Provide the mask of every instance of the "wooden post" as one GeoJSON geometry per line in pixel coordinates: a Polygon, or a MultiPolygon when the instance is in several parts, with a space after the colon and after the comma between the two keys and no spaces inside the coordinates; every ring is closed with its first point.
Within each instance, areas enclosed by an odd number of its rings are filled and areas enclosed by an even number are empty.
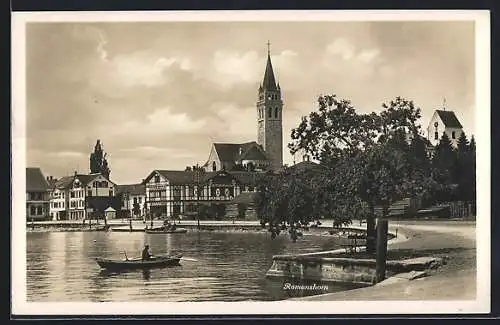
{"type": "Polygon", "coordinates": [[[376,283],[378,283],[385,279],[386,268],[387,250],[388,225],[388,219],[378,219],[377,224],[376,250],[376,283]]]}

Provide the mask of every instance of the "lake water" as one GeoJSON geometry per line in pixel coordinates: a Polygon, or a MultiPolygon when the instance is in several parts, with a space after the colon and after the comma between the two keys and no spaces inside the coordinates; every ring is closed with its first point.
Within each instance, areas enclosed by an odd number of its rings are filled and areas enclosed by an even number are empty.
{"type": "Polygon", "coordinates": [[[284,235],[272,240],[268,233],[236,233],[190,232],[186,234],[159,234],[104,232],[37,232],[27,234],[27,301],[71,301],[75,302],[124,301],[240,301],[250,300],[263,301],[286,299],[290,297],[324,293],[349,289],[349,286],[328,284],[328,290],[309,292],[292,291],[283,289],[284,282],[291,281],[266,279],[265,275],[272,263],[272,256],[277,254],[307,252],[334,249],[338,247],[333,238],[318,236],[303,236],[296,243],[292,243],[288,236],[284,235]],[[168,253],[182,252],[185,257],[196,261],[181,260],[181,266],[159,269],[153,269],[149,272],[133,271],[111,274],[102,272],[94,259],[95,257],[123,258],[121,251],[127,252],[128,257],[139,256],[144,243],[149,243],[152,254],[157,255],[168,253]]]}

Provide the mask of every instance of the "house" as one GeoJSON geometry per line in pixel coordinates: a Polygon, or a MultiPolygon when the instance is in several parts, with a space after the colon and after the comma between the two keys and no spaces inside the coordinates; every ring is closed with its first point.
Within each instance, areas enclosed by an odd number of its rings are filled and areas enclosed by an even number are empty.
{"type": "Polygon", "coordinates": [[[50,197],[51,189],[49,184],[43,174],[40,168],[34,168],[30,167],[26,169],[26,213],[27,221],[38,220],[46,220],[50,218],[50,197]]]}
{"type": "Polygon", "coordinates": [[[441,110],[436,110],[433,115],[431,119],[427,128],[427,138],[431,145],[435,147],[439,142],[443,134],[446,133],[450,140],[453,146],[456,147],[460,136],[463,132],[463,128],[457,117],[453,111],[441,110]]]}
{"type": "Polygon", "coordinates": [[[256,191],[256,182],[260,173],[241,171],[218,171],[214,172],[192,171],[154,170],[145,178],[146,198],[146,205],[147,213],[154,217],[177,217],[181,215],[188,215],[195,214],[199,205],[209,205],[218,208],[224,208],[235,197],[244,191],[256,191]]]}
{"type": "Polygon", "coordinates": [[[116,185],[108,179],[99,173],[93,174],[79,174],[76,172],[71,176],[65,176],[56,181],[52,194],[51,205],[53,206],[52,211],[52,220],[81,220],[93,215],[103,216],[106,208],[110,206],[116,207],[116,197],[115,199],[116,185]]]}
{"type": "Polygon", "coordinates": [[[117,195],[120,196],[121,202],[121,209],[127,217],[133,216],[135,218],[145,218],[146,198],[146,185],[142,184],[137,184],[117,185],[117,195]],[[138,205],[138,211],[135,211],[135,206],[138,205]]]}

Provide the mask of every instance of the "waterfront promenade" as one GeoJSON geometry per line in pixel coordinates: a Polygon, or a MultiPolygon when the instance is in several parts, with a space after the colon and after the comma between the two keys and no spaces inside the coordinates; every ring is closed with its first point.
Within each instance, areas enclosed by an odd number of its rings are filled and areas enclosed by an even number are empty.
{"type": "Polygon", "coordinates": [[[398,238],[389,244],[389,249],[411,249],[415,251],[428,251],[448,258],[448,262],[439,268],[436,274],[416,280],[410,280],[396,277],[388,279],[374,286],[352,290],[300,298],[296,298],[293,300],[318,301],[336,301],[355,300],[359,301],[378,300],[472,300],[476,298],[476,230],[474,222],[451,221],[407,221],[397,222],[390,222],[389,231],[393,233],[398,229],[398,238]]]}
{"type": "MultiPolygon", "coordinates": [[[[431,276],[412,281],[402,278],[390,278],[372,287],[293,299],[300,300],[324,301],[343,300],[438,300],[461,299],[474,299],[476,292],[476,229],[474,221],[445,220],[390,220],[389,225],[389,232],[398,236],[388,243],[388,250],[401,250],[428,251],[430,255],[446,256],[448,261],[445,265],[441,266],[437,272],[431,276]]],[[[249,221],[235,220],[225,220],[221,221],[209,220],[201,220],[200,224],[204,229],[211,228],[215,230],[226,229],[231,231],[239,227],[260,229],[260,222],[256,220],[249,221]]],[[[305,232],[303,236],[326,233],[332,226],[332,220],[322,220],[318,230],[310,233],[305,232]]],[[[107,222],[112,228],[129,228],[128,220],[116,219],[107,222]]],[[[194,231],[198,223],[197,220],[182,220],[179,225],[194,231]]],[[[133,229],[143,229],[146,225],[150,226],[150,221],[144,222],[135,220],[133,224],[133,229]]],[[[64,223],[76,223],[67,221],[34,222],[40,224],[52,225],[64,223]]],[[[358,221],[354,221],[351,227],[356,228],[365,228],[366,224],[360,225],[358,221]]],[[[162,225],[162,220],[154,220],[154,227],[162,225]]],[[[104,224],[101,219],[100,224],[104,224]]]]}

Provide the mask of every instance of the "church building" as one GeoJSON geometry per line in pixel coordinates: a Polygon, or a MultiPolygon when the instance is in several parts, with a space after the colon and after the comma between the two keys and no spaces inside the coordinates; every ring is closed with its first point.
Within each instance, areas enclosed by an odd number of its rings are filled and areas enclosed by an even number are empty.
{"type": "Polygon", "coordinates": [[[254,171],[279,170],[283,164],[283,103],[280,86],[275,77],[272,65],[269,46],[268,42],[268,50],[267,61],[263,81],[259,87],[256,105],[257,121],[257,141],[253,141],[244,143],[213,143],[208,160],[202,167],[208,172],[224,170],[231,171],[254,171]]]}
{"type": "Polygon", "coordinates": [[[457,147],[459,137],[463,132],[463,128],[457,117],[454,112],[444,109],[442,110],[435,110],[435,111],[428,125],[427,130],[427,138],[432,146],[436,146],[439,142],[443,134],[446,133],[451,142],[452,146],[457,147]]]}

